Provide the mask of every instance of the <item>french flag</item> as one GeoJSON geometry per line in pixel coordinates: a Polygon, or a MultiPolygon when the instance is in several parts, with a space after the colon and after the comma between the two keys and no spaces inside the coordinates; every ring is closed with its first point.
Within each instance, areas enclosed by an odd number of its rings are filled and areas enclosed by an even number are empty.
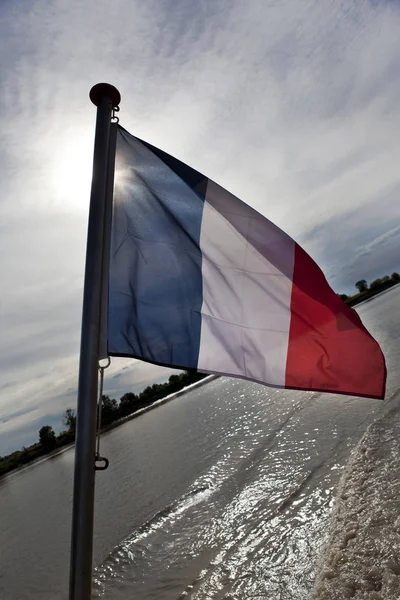
{"type": "Polygon", "coordinates": [[[109,355],[132,357],[166,366],[244,378],[276,387],[338,393],[376,398],[384,398],[386,374],[385,361],[380,347],[364,327],[357,313],[345,305],[329,286],[321,270],[300,246],[266,218],[208,178],[178,160],[118,127],[110,258],[107,343],[109,355]]]}

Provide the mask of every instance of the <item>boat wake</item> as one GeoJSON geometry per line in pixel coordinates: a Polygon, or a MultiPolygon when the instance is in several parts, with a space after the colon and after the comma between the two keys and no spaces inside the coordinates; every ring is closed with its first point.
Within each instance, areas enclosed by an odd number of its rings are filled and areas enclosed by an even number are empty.
{"type": "Polygon", "coordinates": [[[400,483],[400,449],[399,444],[400,434],[399,407],[400,393],[392,395],[390,410],[370,426],[356,448],[340,483],[332,517],[329,537],[324,550],[313,596],[321,600],[342,600],[347,597],[356,600],[398,600],[400,596],[400,521],[399,513],[400,483]]]}
{"type": "Polygon", "coordinates": [[[310,451],[317,442],[311,435],[304,444],[303,423],[309,421],[303,410],[309,410],[316,395],[299,394],[286,403],[278,402],[266,425],[248,427],[245,421],[236,424],[231,437],[221,436],[221,455],[207,470],[194,481],[188,493],[155,514],[113,550],[101,566],[95,570],[94,596],[114,599],[128,597],[132,591],[137,597],[194,599],[227,598],[235,590],[239,598],[254,597],[262,579],[264,595],[295,599],[304,598],[304,589],[309,587],[314,575],[313,558],[316,551],[315,537],[320,534],[321,519],[329,510],[333,486],[331,477],[337,477],[335,462],[329,454],[344,442],[343,438],[333,435],[329,446],[314,459],[310,451]],[[282,568],[291,576],[281,579],[282,568]],[[295,584],[296,577],[301,580],[299,585],[295,584]],[[268,569],[269,579],[264,576],[268,569]]]}
{"type": "MultiPolygon", "coordinates": [[[[333,403],[317,394],[267,392],[255,386],[244,389],[234,381],[220,380],[213,393],[225,390],[228,408],[219,424],[214,443],[198,445],[197,453],[192,453],[193,466],[201,451],[203,468],[189,485],[189,491],[159,510],[116,547],[95,572],[94,596],[114,600],[135,597],[151,600],[241,600],[275,598],[282,600],[309,600],[317,572],[317,563],[333,504],[334,492],[351,450],[372,418],[372,409],[365,412],[365,405],[356,399],[339,398],[333,403]]],[[[215,411],[219,410],[221,399],[217,398],[215,411]]],[[[214,426],[211,419],[207,426],[211,432],[214,426]]]]}
{"type": "Polygon", "coordinates": [[[97,567],[94,571],[94,596],[103,596],[108,580],[123,579],[126,568],[134,562],[137,554],[141,552],[141,547],[147,538],[161,529],[177,523],[184,513],[198,504],[207,501],[213,492],[212,488],[202,486],[190,491],[178,500],[159,511],[130,536],[121,542],[109,555],[101,566],[97,567]]]}

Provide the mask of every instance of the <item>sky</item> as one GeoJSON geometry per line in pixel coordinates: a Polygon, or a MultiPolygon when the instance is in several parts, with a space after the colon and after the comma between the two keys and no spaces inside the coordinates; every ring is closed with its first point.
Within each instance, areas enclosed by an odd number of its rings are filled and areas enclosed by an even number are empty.
{"type": "MultiPolygon", "coordinates": [[[[0,308],[0,455],[36,441],[42,424],[50,424],[59,432],[64,409],[75,406],[86,235],[92,162],[95,110],[88,97],[91,86],[102,80],[113,84],[121,91],[120,122],[126,129],[193,166],[261,212],[298,241],[323,269],[332,287],[339,293],[352,293],[357,279],[371,280],[399,269],[400,209],[399,133],[400,129],[400,56],[398,49],[400,25],[400,3],[394,0],[150,0],[85,0],[23,1],[2,0],[0,7],[0,241],[2,294],[0,308]]],[[[115,359],[106,376],[106,392],[117,398],[127,391],[139,391],[153,381],[167,378],[172,371],[131,360],[115,359]]]]}

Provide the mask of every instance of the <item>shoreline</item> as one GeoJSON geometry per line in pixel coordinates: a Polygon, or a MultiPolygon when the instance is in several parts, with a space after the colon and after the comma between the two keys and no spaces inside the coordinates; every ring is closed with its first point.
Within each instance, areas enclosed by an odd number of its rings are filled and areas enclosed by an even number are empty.
{"type": "Polygon", "coordinates": [[[371,300],[397,287],[400,283],[398,282],[387,286],[380,290],[374,291],[367,290],[369,291],[365,292],[357,298],[354,302],[347,300],[343,302],[352,308],[358,306],[371,300]]]}
{"type": "MultiPolygon", "coordinates": [[[[206,376],[206,377],[164,397],[122,418],[115,421],[101,430],[101,434],[103,435],[124,424],[148,412],[157,408],[162,405],[167,403],[195,388],[200,387],[211,381],[220,377],[220,375],[213,375],[215,374],[206,376]]],[[[28,463],[20,466],[0,476],[0,485],[7,478],[11,477],[20,473],[43,462],[54,458],[73,448],[75,445],[75,441],[74,441],[43,456],[39,457],[28,463]]]]}
{"type": "Polygon", "coordinates": [[[215,375],[213,374],[206,377],[185,387],[178,391],[168,395],[130,414],[117,420],[103,428],[100,433],[104,434],[107,433],[119,426],[152,410],[188,392],[195,388],[200,387],[211,381],[220,377],[220,375],[215,375]]]}

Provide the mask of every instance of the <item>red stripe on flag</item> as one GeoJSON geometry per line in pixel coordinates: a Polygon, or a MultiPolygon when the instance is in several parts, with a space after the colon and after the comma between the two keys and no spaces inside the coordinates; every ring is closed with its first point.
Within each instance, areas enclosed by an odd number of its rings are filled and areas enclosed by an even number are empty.
{"type": "Polygon", "coordinates": [[[286,372],[286,387],[294,389],[305,389],[316,391],[330,392],[382,399],[385,392],[386,374],[385,359],[378,344],[365,328],[356,312],[344,304],[328,284],[321,270],[302,248],[296,244],[291,303],[291,317],[286,372]]]}

